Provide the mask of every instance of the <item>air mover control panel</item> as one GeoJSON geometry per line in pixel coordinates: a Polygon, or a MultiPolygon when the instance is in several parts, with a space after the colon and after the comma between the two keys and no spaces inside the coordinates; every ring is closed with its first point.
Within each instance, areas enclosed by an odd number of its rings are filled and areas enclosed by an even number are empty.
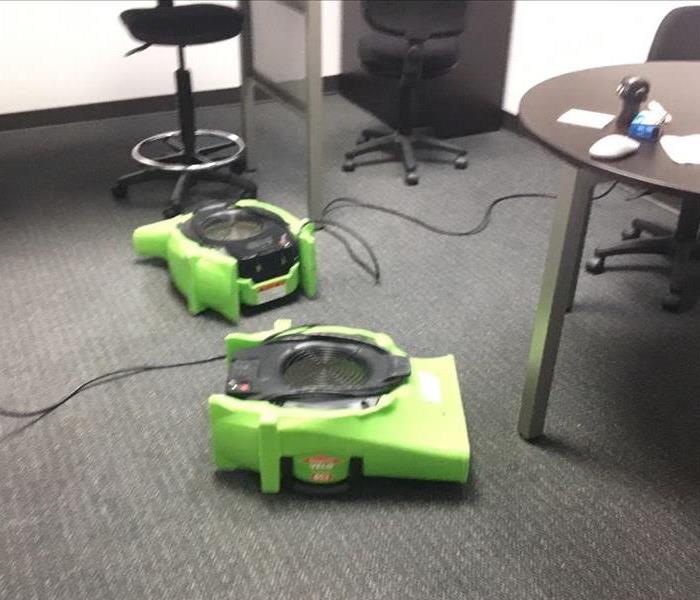
{"type": "Polygon", "coordinates": [[[241,305],[260,305],[291,294],[300,289],[310,298],[316,294],[316,262],[313,224],[306,220],[298,219],[286,211],[273,205],[255,200],[242,200],[233,204],[211,203],[190,213],[138,228],[133,235],[134,248],[139,255],[164,258],[167,262],[174,285],[185,296],[190,313],[196,314],[206,309],[216,310],[234,322],[239,319],[241,305]]]}
{"type": "Polygon", "coordinates": [[[180,229],[187,237],[204,246],[221,249],[231,256],[237,259],[239,277],[250,279],[257,283],[267,281],[286,274],[292,265],[299,261],[298,243],[287,222],[277,215],[268,211],[249,207],[228,206],[224,204],[213,204],[194,212],[191,218],[181,225],[180,229]]]}
{"type": "Polygon", "coordinates": [[[292,402],[294,406],[306,405],[339,408],[376,404],[377,396],[391,391],[410,375],[410,361],[404,356],[394,355],[366,339],[356,336],[343,336],[318,332],[278,336],[257,347],[241,349],[230,363],[226,392],[242,398],[259,399],[282,406],[292,402]]]}
{"type": "Polygon", "coordinates": [[[233,333],[226,338],[229,368],[223,393],[208,398],[214,460],[220,470],[247,469],[259,472],[263,492],[278,492],[284,485],[307,492],[340,491],[362,476],[373,476],[466,482],[469,462],[469,442],[453,357],[410,358],[385,334],[339,326],[309,326],[291,327],[289,321],[279,321],[274,330],[251,334],[233,333]]]}

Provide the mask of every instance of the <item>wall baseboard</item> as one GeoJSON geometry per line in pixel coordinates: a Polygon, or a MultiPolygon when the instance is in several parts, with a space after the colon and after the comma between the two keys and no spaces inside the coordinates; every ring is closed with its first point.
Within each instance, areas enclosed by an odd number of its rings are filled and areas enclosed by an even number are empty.
{"type": "MultiPolygon", "coordinates": [[[[0,131],[38,127],[104,119],[157,112],[172,111],[176,109],[175,95],[158,96],[80,105],[13,113],[0,115],[0,131]]],[[[199,107],[239,103],[241,98],[240,87],[223,89],[195,92],[195,105],[199,107]]],[[[337,93],[339,88],[339,75],[323,77],[323,87],[325,95],[337,93]]],[[[256,92],[256,100],[269,100],[271,97],[258,88],[256,92]]]]}
{"type": "Polygon", "coordinates": [[[519,117],[505,110],[502,110],[502,127],[519,135],[526,137],[532,137],[531,135],[525,128],[520,121],[519,117]]]}

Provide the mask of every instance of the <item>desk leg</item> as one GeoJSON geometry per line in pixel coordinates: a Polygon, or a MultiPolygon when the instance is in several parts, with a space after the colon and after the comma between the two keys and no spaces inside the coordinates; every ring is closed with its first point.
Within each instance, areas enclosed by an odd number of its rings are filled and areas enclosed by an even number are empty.
{"type": "Polygon", "coordinates": [[[254,94],[255,84],[252,77],[246,77],[242,84],[241,120],[242,124],[242,137],[246,146],[245,157],[246,161],[245,163],[247,171],[256,171],[254,147],[254,130],[255,126],[254,117],[254,94]]]}
{"type": "Polygon", "coordinates": [[[249,0],[245,0],[241,3],[244,19],[240,45],[241,59],[241,74],[242,78],[241,91],[241,136],[246,146],[246,170],[254,171],[256,167],[254,157],[254,102],[255,83],[253,76],[253,54],[251,9],[249,0]]]}
{"type": "Polygon", "coordinates": [[[571,302],[577,274],[574,270],[579,267],[585,238],[593,188],[598,179],[594,173],[568,165],[563,165],[557,203],[551,232],[542,285],[534,325],[519,418],[518,433],[527,440],[540,436],[543,431],[547,406],[565,314],[571,302]]]}
{"type": "Polygon", "coordinates": [[[316,220],[321,218],[325,204],[323,196],[323,140],[324,134],[322,113],[323,109],[322,59],[321,2],[307,2],[306,9],[306,38],[305,42],[306,58],[307,104],[307,164],[308,216],[312,219],[316,220]]]}

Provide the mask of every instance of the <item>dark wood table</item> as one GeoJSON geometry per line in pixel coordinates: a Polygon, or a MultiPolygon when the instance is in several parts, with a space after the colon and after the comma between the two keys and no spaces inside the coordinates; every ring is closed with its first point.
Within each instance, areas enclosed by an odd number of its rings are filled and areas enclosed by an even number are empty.
{"type": "Polygon", "coordinates": [[[617,115],[622,105],[614,90],[622,78],[636,74],[647,79],[651,86],[649,98],[659,101],[673,116],[672,122],[665,127],[665,133],[682,135],[700,132],[700,62],[674,62],[666,61],[598,68],[571,73],[548,80],[532,88],[521,100],[519,117],[523,125],[535,138],[565,161],[561,171],[560,184],[527,367],[518,427],[519,435],[528,440],[542,435],[564,318],[573,303],[589,217],[594,185],[605,180],[618,180],[686,197],[697,197],[698,202],[683,203],[698,207],[700,219],[700,167],[673,163],[658,143],[643,142],[637,154],[615,162],[602,162],[589,157],[588,150],[593,143],[605,135],[617,132],[614,121],[602,130],[558,123],[557,118],[572,107],[617,115]]]}

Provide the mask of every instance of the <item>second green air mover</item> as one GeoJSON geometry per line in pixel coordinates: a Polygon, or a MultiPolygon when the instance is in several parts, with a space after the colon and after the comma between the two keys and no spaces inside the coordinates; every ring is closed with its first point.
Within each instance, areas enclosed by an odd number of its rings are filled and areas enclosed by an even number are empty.
{"type": "Polygon", "coordinates": [[[296,218],[288,212],[271,204],[255,200],[241,200],[233,204],[219,203],[209,204],[190,213],[137,228],[133,235],[133,244],[137,253],[143,256],[164,258],[167,262],[173,283],[186,299],[189,311],[194,315],[211,308],[234,322],[240,318],[241,305],[259,305],[291,294],[300,289],[308,298],[316,294],[317,280],[314,228],[310,221],[296,218]]]}
{"type": "Polygon", "coordinates": [[[214,461],[220,470],[246,469],[259,472],[262,492],[274,493],[287,486],[305,491],[342,491],[355,479],[364,476],[466,482],[469,465],[469,441],[453,356],[430,358],[410,358],[385,334],[339,326],[314,325],[292,328],[289,321],[277,321],[274,330],[250,334],[235,333],[226,337],[229,368],[225,392],[208,398],[214,461]]]}

